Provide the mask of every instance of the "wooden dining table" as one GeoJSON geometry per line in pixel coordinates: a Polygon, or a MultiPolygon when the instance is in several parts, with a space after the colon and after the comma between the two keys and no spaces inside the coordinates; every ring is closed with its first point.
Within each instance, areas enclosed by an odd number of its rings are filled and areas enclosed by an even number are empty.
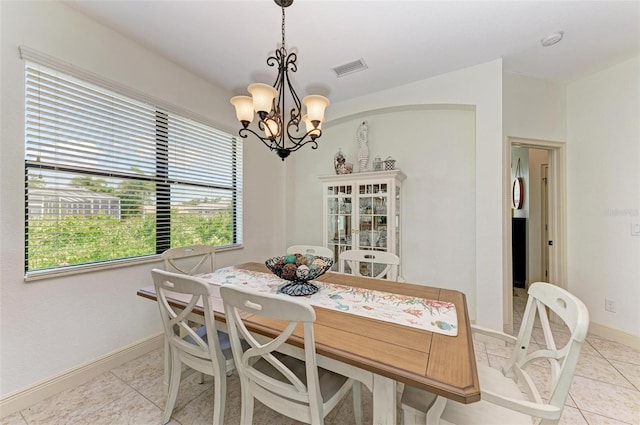
{"type": "MultiPolygon", "coordinates": [[[[456,308],[458,331],[456,337],[431,331],[314,306],[316,317],[314,328],[319,366],[345,375],[361,382],[373,393],[373,424],[388,425],[397,423],[397,412],[396,395],[398,382],[426,390],[434,394],[462,403],[472,403],[480,400],[480,390],[465,294],[459,291],[422,285],[327,272],[315,280],[336,284],[453,303],[456,308]]],[[[247,316],[242,319],[254,334],[270,338],[279,335],[281,322],[266,319],[255,316],[247,316]]],[[[294,334],[288,345],[290,351],[286,353],[303,359],[302,336],[294,334]]],[[[271,273],[263,263],[243,263],[235,268],[257,272],[271,273]]],[[[136,294],[142,297],[156,301],[154,286],[141,288],[136,294]]],[[[224,311],[213,312],[222,331],[226,329],[224,311]]],[[[176,306],[185,305],[177,298],[169,301],[176,306]]],[[[196,311],[203,314],[202,309],[196,311]]]]}

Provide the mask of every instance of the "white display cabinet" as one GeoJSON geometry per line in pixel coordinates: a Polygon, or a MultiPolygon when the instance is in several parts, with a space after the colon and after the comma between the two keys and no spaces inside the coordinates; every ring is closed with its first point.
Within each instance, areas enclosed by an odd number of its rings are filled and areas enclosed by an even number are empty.
{"type": "MultiPolygon", "coordinates": [[[[345,250],[358,249],[390,252],[400,257],[401,235],[401,195],[402,183],[407,176],[399,170],[384,171],[324,176],[319,177],[323,184],[324,245],[334,252],[335,263],[332,270],[337,271],[339,254],[345,250]]],[[[372,272],[360,270],[364,275],[372,272]]]]}

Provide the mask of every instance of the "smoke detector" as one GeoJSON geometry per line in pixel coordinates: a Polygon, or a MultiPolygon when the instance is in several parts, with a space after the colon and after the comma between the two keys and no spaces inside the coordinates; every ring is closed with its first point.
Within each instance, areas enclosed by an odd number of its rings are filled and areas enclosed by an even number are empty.
{"type": "Polygon", "coordinates": [[[548,47],[556,44],[562,40],[563,36],[563,32],[561,31],[562,32],[557,32],[549,35],[541,39],[541,43],[543,47],[548,47]]]}

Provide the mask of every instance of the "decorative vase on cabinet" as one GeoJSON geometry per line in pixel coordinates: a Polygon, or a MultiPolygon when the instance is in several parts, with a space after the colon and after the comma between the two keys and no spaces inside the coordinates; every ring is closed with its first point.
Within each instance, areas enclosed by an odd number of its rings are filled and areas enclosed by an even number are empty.
{"type": "Polygon", "coordinates": [[[346,250],[358,249],[390,252],[400,257],[401,235],[401,195],[402,183],[407,176],[400,170],[321,176],[320,179],[323,183],[324,245],[333,251],[335,260],[333,271],[338,271],[338,260],[340,253],[346,250]]]}

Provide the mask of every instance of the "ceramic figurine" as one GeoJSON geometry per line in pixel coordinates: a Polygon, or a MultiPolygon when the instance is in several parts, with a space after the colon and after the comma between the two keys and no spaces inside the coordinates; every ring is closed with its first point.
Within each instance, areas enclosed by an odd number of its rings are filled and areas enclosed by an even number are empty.
{"type": "Polygon", "coordinates": [[[363,121],[360,125],[357,131],[357,139],[360,147],[358,155],[359,167],[359,172],[364,172],[368,171],[367,165],[369,156],[368,139],[368,121],[363,121]]]}
{"type": "Polygon", "coordinates": [[[339,150],[334,156],[334,167],[336,174],[343,174],[341,171],[344,167],[346,160],[344,153],[340,150],[342,149],[340,147],[339,150]]]}
{"type": "Polygon", "coordinates": [[[378,156],[377,155],[374,159],[373,164],[373,171],[382,171],[383,169],[383,163],[380,157],[378,156]]]}

